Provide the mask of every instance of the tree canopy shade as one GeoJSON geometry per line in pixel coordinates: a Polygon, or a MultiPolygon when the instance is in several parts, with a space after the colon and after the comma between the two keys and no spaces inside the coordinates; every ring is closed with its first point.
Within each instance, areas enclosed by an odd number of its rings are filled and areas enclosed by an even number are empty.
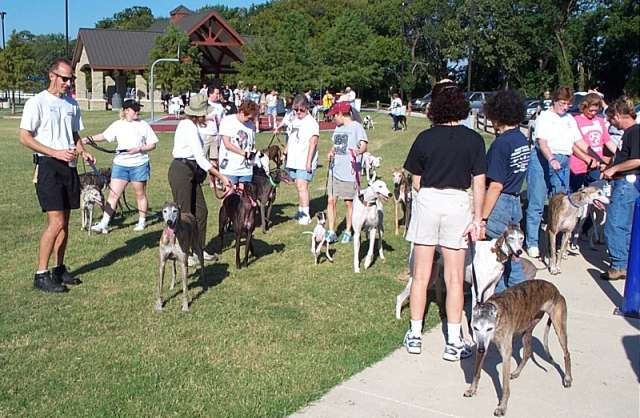
{"type": "Polygon", "coordinates": [[[139,6],[133,6],[135,7],[128,8],[116,13],[110,18],[103,19],[97,22],[95,28],[108,29],[137,30],[148,29],[154,21],[154,17],[150,8],[139,6]]]}
{"type": "Polygon", "coordinates": [[[17,32],[14,30],[9,38],[5,48],[0,52],[0,89],[11,91],[11,103],[12,113],[15,113],[15,91],[26,89],[30,82],[27,77],[31,72],[34,62],[30,54],[29,46],[27,42],[29,33],[27,32],[17,32]]]}

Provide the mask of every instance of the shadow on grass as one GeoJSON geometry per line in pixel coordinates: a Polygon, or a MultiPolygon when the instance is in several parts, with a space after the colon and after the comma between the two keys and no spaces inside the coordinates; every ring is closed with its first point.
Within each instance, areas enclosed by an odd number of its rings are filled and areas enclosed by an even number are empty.
{"type": "MultiPolygon", "coordinates": [[[[284,215],[284,209],[295,205],[291,203],[275,203],[272,208],[271,215],[268,226],[268,231],[275,226],[290,220],[290,218],[284,215]]],[[[257,224],[256,231],[260,225],[261,224],[257,224]]]]}
{"type": "Polygon", "coordinates": [[[93,270],[111,265],[124,257],[128,257],[148,248],[153,248],[157,247],[162,231],[152,231],[127,240],[126,240],[124,245],[112,250],[104,255],[102,258],[80,267],[72,272],[73,275],[78,275],[93,271],[93,270]]]}
{"type": "MultiPolygon", "coordinates": [[[[274,253],[280,253],[284,251],[285,245],[280,243],[275,244],[271,244],[257,238],[256,234],[255,230],[251,241],[255,254],[250,254],[248,261],[248,265],[252,265],[252,259],[257,260],[264,256],[274,253]]],[[[229,248],[235,253],[236,239],[233,231],[224,232],[222,243],[219,235],[211,239],[207,245],[207,247],[213,248],[216,253],[220,254],[229,248]]],[[[240,260],[244,260],[245,243],[243,239],[240,244],[240,260]]]]}

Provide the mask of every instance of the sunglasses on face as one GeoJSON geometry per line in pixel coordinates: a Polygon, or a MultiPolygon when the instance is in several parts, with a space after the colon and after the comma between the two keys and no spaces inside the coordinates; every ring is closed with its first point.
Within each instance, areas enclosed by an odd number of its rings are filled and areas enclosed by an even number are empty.
{"type": "Polygon", "coordinates": [[[55,72],[53,72],[53,74],[62,79],[64,83],[75,80],[75,76],[73,76],[73,75],[69,77],[65,76],[63,76],[55,72]]]}
{"type": "Polygon", "coordinates": [[[308,110],[305,108],[293,108],[293,111],[298,112],[305,112],[308,110]]]}

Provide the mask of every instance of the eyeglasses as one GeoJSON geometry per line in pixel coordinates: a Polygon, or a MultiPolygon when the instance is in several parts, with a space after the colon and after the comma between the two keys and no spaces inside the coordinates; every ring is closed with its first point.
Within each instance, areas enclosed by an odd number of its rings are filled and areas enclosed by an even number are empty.
{"type": "Polygon", "coordinates": [[[296,112],[305,112],[308,110],[305,108],[293,108],[292,110],[296,112]]]}
{"type": "Polygon", "coordinates": [[[63,76],[55,72],[52,72],[53,74],[62,79],[64,83],[75,80],[75,76],[73,76],[73,75],[69,77],[65,76],[63,76]]]}

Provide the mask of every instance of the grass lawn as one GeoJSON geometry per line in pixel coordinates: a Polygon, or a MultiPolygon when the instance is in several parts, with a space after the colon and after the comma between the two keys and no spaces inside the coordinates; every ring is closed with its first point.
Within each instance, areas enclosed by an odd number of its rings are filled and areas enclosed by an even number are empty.
{"type": "MultiPolygon", "coordinates": [[[[294,186],[281,185],[272,217],[277,225],[266,235],[257,230],[255,242],[258,259],[250,258],[250,266],[237,272],[229,237],[220,261],[205,265],[206,281],[200,282],[195,274],[190,279],[191,312],[181,313],[178,287],[169,293],[164,312],[154,313],[154,288],[158,273],[158,243],[162,228],[156,219],[144,232],[134,232],[135,212],[113,221],[109,235],[79,233],[79,212],[73,211],[66,263],[84,282],[64,295],[44,294],[32,289],[38,242],[44,222],[31,181],[33,168],[30,152],[18,143],[18,119],[2,118],[0,122],[2,181],[0,185],[3,199],[0,205],[3,265],[0,312],[0,416],[131,416],[280,417],[294,412],[349,377],[398,348],[407,325],[408,309],[402,322],[394,319],[395,296],[405,285],[398,279],[404,276],[408,246],[402,237],[393,235],[393,200],[385,205],[385,262],[376,259],[372,267],[358,276],[352,271],[352,247],[336,244],[335,262],[314,266],[307,236],[300,233],[314,226],[301,227],[291,219],[298,208],[294,186]]],[[[391,132],[389,116],[375,115],[376,129],[369,132],[371,153],[383,156],[382,176],[389,184],[392,168],[401,166],[417,133],[426,126],[426,119],[410,118],[408,132],[391,132]]],[[[152,178],[148,190],[151,211],[157,211],[171,196],[166,176],[171,157],[173,134],[161,134],[159,146],[151,155],[152,178]]],[[[84,112],[85,135],[103,131],[118,115],[110,112],[84,112]]],[[[219,202],[209,193],[208,250],[217,249],[217,217],[219,202]]],[[[312,210],[324,209],[325,165],[311,184],[312,210]]],[[[325,164],[330,132],[323,132],[320,141],[320,162],[325,164]]],[[[93,150],[100,166],[110,166],[112,156],[93,150]]],[[[433,304],[425,328],[437,324],[437,309],[433,304]]],[[[259,135],[259,147],[267,144],[270,134],[259,135]]],[[[129,203],[136,203],[132,190],[127,193],[129,203]]],[[[343,217],[344,206],[340,203],[338,216],[343,217]]]]}

